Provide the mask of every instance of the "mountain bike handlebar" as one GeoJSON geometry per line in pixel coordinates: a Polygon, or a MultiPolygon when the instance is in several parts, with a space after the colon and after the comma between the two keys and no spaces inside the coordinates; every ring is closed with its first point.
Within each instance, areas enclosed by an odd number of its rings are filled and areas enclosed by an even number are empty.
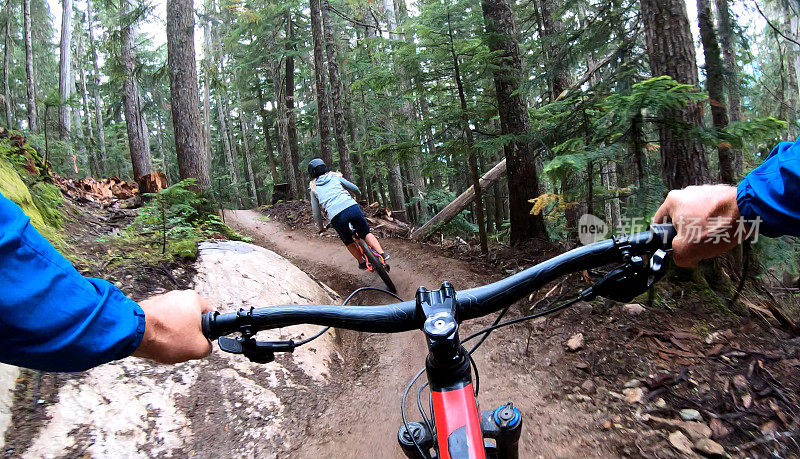
{"type": "MultiPolygon", "coordinates": [[[[459,322],[484,316],[497,311],[523,298],[532,291],[566,274],[583,270],[596,268],[612,263],[629,263],[632,257],[652,254],[658,250],[669,250],[676,231],[671,224],[652,225],[650,230],[623,237],[605,240],[571,250],[513,275],[488,285],[457,292],[457,318],[459,322]]],[[[420,329],[425,321],[425,316],[414,300],[399,303],[375,306],[309,305],[291,305],[256,308],[230,313],[209,312],[202,316],[202,331],[210,340],[245,329],[252,333],[259,331],[301,324],[310,324],[335,327],[365,332],[384,333],[394,333],[420,329]]]]}

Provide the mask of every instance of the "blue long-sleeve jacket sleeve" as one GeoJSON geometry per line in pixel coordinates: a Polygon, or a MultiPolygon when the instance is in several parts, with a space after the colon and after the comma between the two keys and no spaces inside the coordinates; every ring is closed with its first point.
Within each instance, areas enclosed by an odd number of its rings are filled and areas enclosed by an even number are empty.
{"type": "Polygon", "coordinates": [[[747,175],[737,186],[737,203],[742,217],[749,222],[760,218],[759,233],[771,237],[786,235],[800,236],[800,142],[781,142],[772,151],[762,164],[747,175]]]}
{"type": "Polygon", "coordinates": [[[113,285],[103,280],[81,276],[74,268],[30,223],[29,219],[18,206],[0,194],[0,361],[14,365],[48,371],[79,371],[130,355],[139,347],[145,330],[144,313],[138,304],[128,298],[113,285]]]}

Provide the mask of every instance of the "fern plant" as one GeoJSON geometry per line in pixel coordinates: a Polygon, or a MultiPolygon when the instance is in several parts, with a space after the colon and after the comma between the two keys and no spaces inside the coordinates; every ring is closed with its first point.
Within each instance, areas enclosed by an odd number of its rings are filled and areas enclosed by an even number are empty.
{"type": "Polygon", "coordinates": [[[211,238],[220,239],[245,240],[246,238],[227,227],[216,213],[211,201],[204,195],[195,191],[197,182],[193,179],[187,179],[158,192],[145,194],[151,200],[142,207],[139,214],[134,221],[125,231],[124,237],[131,240],[146,238],[159,245],[162,256],[169,254],[175,256],[189,258],[196,256],[196,246],[202,240],[211,238]]]}

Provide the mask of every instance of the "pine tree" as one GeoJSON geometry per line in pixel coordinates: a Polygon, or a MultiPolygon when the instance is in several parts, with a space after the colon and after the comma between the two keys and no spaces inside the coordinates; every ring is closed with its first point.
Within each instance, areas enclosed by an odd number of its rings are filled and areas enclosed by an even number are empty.
{"type": "MultiPolygon", "coordinates": [[[[644,22],[645,36],[651,69],[654,76],[666,75],[681,83],[697,86],[698,82],[698,74],[693,41],[687,16],[684,0],[641,0],[641,11],[644,22]]],[[[701,144],[691,133],[691,129],[702,125],[702,115],[699,103],[691,102],[681,109],[663,109],[661,115],[662,121],[659,128],[663,178],[670,189],[679,189],[687,186],[708,183],[710,176],[707,161],[701,144]]]]}
{"type": "Polygon", "coordinates": [[[534,156],[527,139],[530,127],[530,122],[525,98],[520,89],[522,78],[521,61],[512,11],[507,0],[483,0],[481,2],[490,49],[499,53],[503,60],[496,65],[493,71],[498,110],[500,118],[502,135],[512,135],[515,139],[504,146],[507,165],[510,217],[510,234],[511,242],[516,244],[532,238],[548,238],[542,214],[532,215],[530,200],[539,196],[540,192],[538,173],[534,156]]]}
{"type": "Polygon", "coordinates": [[[199,92],[194,47],[194,21],[193,0],[170,0],[167,5],[167,40],[171,103],[179,176],[181,180],[191,178],[196,179],[198,186],[203,189],[210,188],[211,184],[204,141],[205,137],[200,125],[199,92]]]}

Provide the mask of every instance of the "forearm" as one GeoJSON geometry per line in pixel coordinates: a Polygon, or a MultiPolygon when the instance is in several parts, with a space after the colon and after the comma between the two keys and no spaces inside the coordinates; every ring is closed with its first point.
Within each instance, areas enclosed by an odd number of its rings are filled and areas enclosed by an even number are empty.
{"type": "Polygon", "coordinates": [[[339,179],[343,187],[350,192],[353,193],[358,196],[361,196],[361,192],[359,188],[354,184],[346,179],[339,177],[339,179]]]}
{"type": "Polygon", "coordinates": [[[0,195],[0,289],[3,293],[0,297],[0,361],[15,365],[49,371],[78,371],[130,355],[138,348],[145,331],[144,313],[139,306],[106,281],[83,277],[30,225],[29,220],[16,205],[0,195]]]}
{"type": "Polygon", "coordinates": [[[319,231],[321,231],[324,229],[323,224],[323,220],[318,199],[315,193],[312,190],[311,195],[311,199],[312,213],[319,231]]]}

